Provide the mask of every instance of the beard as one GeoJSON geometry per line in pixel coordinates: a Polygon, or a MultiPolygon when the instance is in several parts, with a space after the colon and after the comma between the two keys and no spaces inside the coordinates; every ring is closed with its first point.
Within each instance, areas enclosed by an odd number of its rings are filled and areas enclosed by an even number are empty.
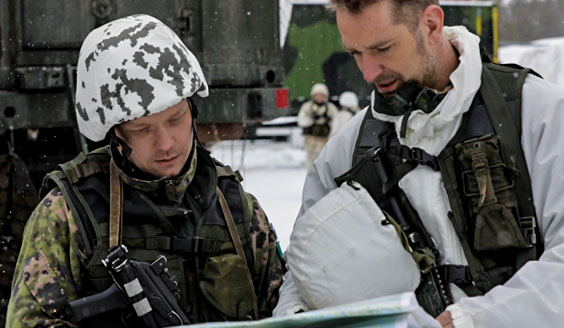
{"type": "MultiPolygon", "coordinates": [[[[438,89],[438,85],[437,62],[435,56],[429,51],[425,47],[422,36],[419,30],[415,30],[416,52],[420,59],[422,70],[421,74],[417,77],[408,79],[398,72],[392,71],[385,71],[378,76],[370,83],[376,91],[378,89],[377,85],[396,80],[399,82],[400,88],[409,83],[414,83],[423,88],[438,89]]],[[[394,94],[397,90],[396,89],[393,93],[381,94],[386,97],[394,94]]]]}

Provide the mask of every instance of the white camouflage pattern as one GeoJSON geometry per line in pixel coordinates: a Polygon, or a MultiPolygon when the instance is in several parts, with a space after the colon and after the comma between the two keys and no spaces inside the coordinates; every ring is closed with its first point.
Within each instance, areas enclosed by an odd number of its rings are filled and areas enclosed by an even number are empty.
{"type": "Polygon", "coordinates": [[[177,35],[167,26],[156,18],[146,15],[134,15],[110,22],[90,32],[84,41],[80,52],[77,71],[76,111],[79,131],[93,141],[102,141],[112,126],[144,116],[158,113],[197,93],[201,97],[208,97],[208,86],[198,61],[177,35]]]}

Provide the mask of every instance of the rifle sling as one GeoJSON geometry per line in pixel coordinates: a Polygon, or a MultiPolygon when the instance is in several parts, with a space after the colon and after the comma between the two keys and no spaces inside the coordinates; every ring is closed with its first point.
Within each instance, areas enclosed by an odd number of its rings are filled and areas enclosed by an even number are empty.
{"type": "MultiPolygon", "coordinates": [[[[225,198],[218,186],[216,189],[223,214],[224,214],[229,232],[235,248],[237,253],[243,260],[246,264],[248,263],[238,234],[232,215],[225,198]]],[[[259,319],[258,312],[258,307],[256,294],[253,285],[253,292],[252,290],[253,300],[253,307],[255,319],[259,319]]],[[[249,281],[253,281],[249,270],[248,265],[245,265],[246,272],[248,276],[249,281]]]]}
{"type": "Polygon", "coordinates": [[[119,175],[118,169],[113,159],[112,158],[110,165],[110,213],[109,236],[109,250],[116,246],[121,245],[122,229],[122,215],[123,197],[122,182],[119,175]]]}

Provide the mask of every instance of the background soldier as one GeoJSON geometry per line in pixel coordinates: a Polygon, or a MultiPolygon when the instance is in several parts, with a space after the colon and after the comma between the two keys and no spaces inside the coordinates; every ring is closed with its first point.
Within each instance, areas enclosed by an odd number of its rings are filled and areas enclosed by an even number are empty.
{"type": "MultiPolygon", "coordinates": [[[[100,261],[108,256],[108,248],[124,244],[129,251],[128,257],[141,261],[153,261],[160,253],[166,256],[169,273],[178,283],[178,302],[193,322],[225,320],[242,320],[267,317],[276,303],[283,270],[274,232],[256,199],[242,190],[239,174],[215,160],[200,146],[194,129],[197,110],[191,100],[194,95],[208,96],[208,88],[199,63],[174,32],[157,19],[146,15],[135,15],[113,21],[94,30],[88,35],[81,48],[77,76],[76,109],[80,132],[93,141],[100,141],[108,137],[111,144],[61,165],[61,170],[49,173],[41,192],[44,197],[27,223],[16,270],[8,312],[7,327],[40,326],[74,326],[78,324],[69,306],[70,301],[106,290],[114,282],[100,261]]],[[[84,321],[80,325],[108,326],[139,326],[131,305],[84,321]]]]}
{"type": "Polygon", "coordinates": [[[349,120],[360,111],[357,95],[351,91],[344,91],[339,97],[339,103],[340,107],[338,112],[332,120],[331,129],[329,137],[333,137],[342,127],[344,127],[349,120]]]}
{"type": "Polygon", "coordinates": [[[317,83],[312,86],[311,93],[312,99],[306,102],[302,105],[298,114],[298,126],[303,127],[304,141],[304,148],[306,151],[306,165],[308,171],[323,147],[328,141],[332,120],[338,110],[336,106],[329,101],[329,94],[327,86],[322,83],[317,83]]]}

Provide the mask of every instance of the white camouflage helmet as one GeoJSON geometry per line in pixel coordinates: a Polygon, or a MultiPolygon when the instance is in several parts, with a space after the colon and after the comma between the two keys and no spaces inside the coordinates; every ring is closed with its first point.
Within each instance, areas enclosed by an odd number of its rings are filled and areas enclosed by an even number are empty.
{"type": "Polygon", "coordinates": [[[316,94],[322,94],[326,97],[330,96],[329,95],[329,92],[327,86],[323,83],[317,83],[313,85],[310,94],[310,96],[314,96],[316,94]]]}
{"type": "Polygon", "coordinates": [[[357,95],[353,92],[349,91],[345,91],[340,95],[339,99],[339,103],[341,106],[353,109],[357,109],[359,105],[358,103],[358,99],[357,95]]]}
{"type": "Polygon", "coordinates": [[[83,43],[80,52],[77,70],[76,108],[79,131],[93,141],[103,140],[109,130],[115,125],[141,117],[158,113],[197,93],[201,97],[208,97],[208,86],[198,61],[181,40],[170,28],[156,18],[146,15],[133,15],[110,22],[90,32],[83,43]]]}

